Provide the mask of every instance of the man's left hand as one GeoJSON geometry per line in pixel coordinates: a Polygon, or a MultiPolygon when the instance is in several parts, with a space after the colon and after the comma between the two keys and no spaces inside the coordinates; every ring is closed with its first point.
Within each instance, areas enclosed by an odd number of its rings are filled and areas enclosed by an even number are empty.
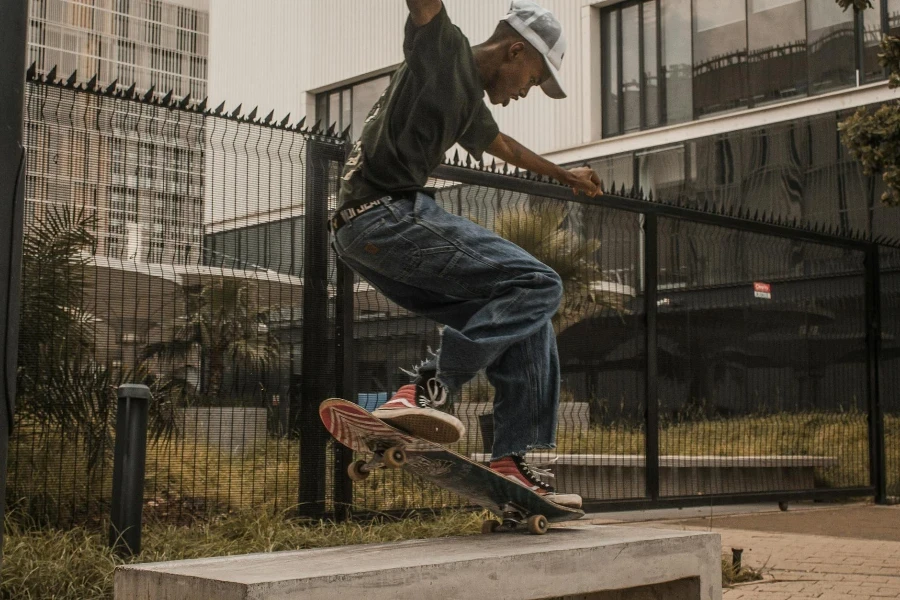
{"type": "Polygon", "coordinates": [[[567,171],[567,176],[563,183],[572,188],[574,194],[582,192],[591,197],[604,195],[600,188],[601,181],[597,173],[592,169],[588,167],[577,167],[567,171]]]}

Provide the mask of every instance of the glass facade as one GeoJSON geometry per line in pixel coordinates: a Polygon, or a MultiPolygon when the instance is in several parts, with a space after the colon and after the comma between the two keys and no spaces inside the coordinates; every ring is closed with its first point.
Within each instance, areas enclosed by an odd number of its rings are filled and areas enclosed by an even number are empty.
{"type": "Polygon", "coordinates": [[[389,84],[391,79],[391,75],[386,75],[349,86],[334,89],[317,95],[316,102],[316,120],[321,122],[327,128],[334,124],[338,133],[342,132],[349,127],[351,139],[358,139],[362,132],[362,128],[369,113],[389,84]]]}
{"type": "Polygon", "coordinates": [[[811,117],[686,141],[675,144],[601,158],[590,163],[608,186],[615,182],[616,188],[638,186],[658,199],[695,207],[712,206],[770,214],[789,221],[795,218],[835,227],[900,238],[900,208],[888,208],[879,203],[884,187],[880,176],[864,176],[858,162],[847,154],[836,131],[838,122],[850,115],[850,111],[811,117]]]}
{"type": "Polygon", "coordinates": [[[857,17],[852,10],[844,11],[833,0],[630,0],[601,11],[603,135],[607,137],[834,90],[882,79],[886,76],[877,59],[881,37],[886,32],[900,33],[900,0],[875,0],[874,7],[857,17]]]}
{"type": "Polygon", "coordinates": [[[250,270],[264,269],[299,277],[303,276],[303,255],[305,244],[305,226],[303,217],[298,217],[276,221],[205,235],[204,264],[216,267],[250,270]]]}

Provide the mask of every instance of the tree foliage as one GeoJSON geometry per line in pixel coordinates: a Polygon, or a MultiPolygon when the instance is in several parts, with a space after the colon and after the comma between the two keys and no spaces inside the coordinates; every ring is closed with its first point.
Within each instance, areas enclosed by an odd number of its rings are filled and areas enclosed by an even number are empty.
{"type": "Polygon", "coordinates": [[[158,438],[172,431],[174,420],[173,403],[175,397],[164,380],[151,377],[143,368],[112,370],[95,358],[97,316],[85,308],[86,293],[90,290],[90,269],[96,244],[94,216],[83,207],[50,205],[40,217],[26,226],[23,244],[21,321],[20,327],[17,396],[17,423],[36,426],[39,432],[59,431],[83,445],[89,470],[99,465],[111,449],[117,402],[117,388],[124,383],[147,384],[151,389],[155,401],[151,404],[151,435],[158,438]]]}
{"type": "Polygon", "coordinates": [[[836,0],[837,2],[845,11],[851,7],[852,7],[857,11],[862,11],[868,8],[872,8],[871,0],[836,0]]]}
{"type": "Polygon", "coordinates": [[[612,285],[603,285],[611,283],[602,271],[596,257],[602,241],[580,235],[565,225],[571,208],[562,204],[538,202],[528,210],[508,210],[498,215],[495,225],[496,233],[525,250],[559,274],[563,282],[564,294],[560,309],[554,319],[554,324],[559,329],[585,318],[596,311],[613,310],[620,314],[626,313],[626,303],[630,299],[612,285]]]}
{"type": "Polygon", "coordinates": [[[193,387],[184,375],[202,354],[205,358],[207,377],[200,393],[213,400],[220,395],[227,365],[234,365],[258,371],[274,363],[279,355],[279,344],[277,338],[267,327],[268,313],[256,303],[257,295],[249,282],[228,278],[218,278],[193,288],[186,289],[185,296],[186,311],[181,324],[175,331],[172,339],[148,345],[144,352],[145,359],[158,361],[172,371],[174,379],[187,394],[193,387]]]}
{"type": "MultiPolygon", "coordinates": [[[[839,125],[843,141],[851,156],[860,161],[866,174],[881,173],[887,189],[882,198],[883,203],[890,206],[900,206],[900,104],[896,100],[882,104],[878,109],[861,108],[839,125]]],[[[880,64],[890,72],[889,87],[895,89],[900,86],[900,38],[892,36],[885,36],[881,43],[880,64]]]]}

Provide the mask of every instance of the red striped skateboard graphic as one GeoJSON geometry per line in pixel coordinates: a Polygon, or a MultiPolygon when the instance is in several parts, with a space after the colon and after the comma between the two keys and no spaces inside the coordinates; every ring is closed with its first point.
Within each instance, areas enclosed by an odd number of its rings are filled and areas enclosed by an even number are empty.
{"type": "Polygon", "coordinates": [[[550,523],[577,519],[585,515],[583,511],[558,505],[484,466],[438,444],[409,435],[387,424],[356,404],[340,399],[328,399],[320,405],[319,413],[325,427],[338,442],[354,451],[372,456],[369,460],[357,460],[348,467],[350,479],[357,481],[367,478],[377,468],[399,468],[457,494],[490,511],[501,520],[484,522],[483,531],[494,531],[500,528],[515,529],[525,525],[531,533],[541,534],[547,531],[550,523]]]}

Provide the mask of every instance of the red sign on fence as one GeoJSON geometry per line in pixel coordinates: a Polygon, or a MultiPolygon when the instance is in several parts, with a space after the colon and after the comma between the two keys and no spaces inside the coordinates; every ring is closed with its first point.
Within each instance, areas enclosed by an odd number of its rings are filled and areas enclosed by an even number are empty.
{"type": "Polygon", "coordinates": [[[766,283],[755,282],[754,285],[754,295],[756,298],[767,299],[772,299],[771,290],[771,285],[766,283]]]}

